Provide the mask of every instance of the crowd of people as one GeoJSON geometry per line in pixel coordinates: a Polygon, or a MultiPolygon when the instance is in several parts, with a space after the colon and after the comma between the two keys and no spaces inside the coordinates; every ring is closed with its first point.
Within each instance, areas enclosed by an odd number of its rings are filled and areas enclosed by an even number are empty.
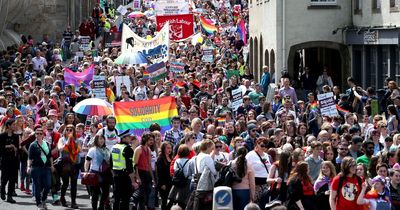
{"type": "MultiPolygon", "coordinates": [[[[291,78],[285,74],[276,82],[278,89],[268,90],[274,77],[268,66],[264,66],[262,78],[256,78],[246,62],[245,41],[237,32],[236,24],[239,18],[248,21],[248,1],[221,1],[193,1],[193,5],[207,18],[212,20],[221,28],[211,36],[202,35],[203,41],[193,45],[190,40],[171,43],[169,54],[171,59],[185,64],[183,73],[171,73],[164,79],[152,83],[144,74],[147,67],[136,65],[118,65],[113,63],[120,53],[120,48],[106,48],[101,44],[95,46],[94,41],[103,32],[120,28],[113,24],[115,8],[107,7],[106,11],[97,4],[89,18],[74,33],[68,26],[60,43],[54,42],[45,34],[40,42],[24,36],[21,44],[0,52],[1,85],[0,96],[1,125],[0,140],[1,174],[1,199],[14,204],[14,197],[21,193],[31,194],[38,209],[47,209],[49,203],[78,209],[77,196],[78,179],[85,180],[93,209],[146,209],[212,209],[214,186],[228,186],[232,188],[233,209],[282,209],[309,210],[324,209],[341,210],[345,209],[400,210],[400,124],[400,90],[393,79],[388,78],[383,93],[378,97],[375,89],[370,87],[363,89],[349,76],[345,92],[335,85],[324,69],[321,76],[310,75],[307,66],[298,78],[291,78]],[[164,133],[156,122],[140,138],[129,131],[116,130],[116,116],[86,116],[72,112],[72,108],[82,100],[93,97],[92,89],[64,83],[64,66],[79,72],[89,68],[92,63],[95,69],[95,75],[103,75],[107,77],[106,92],[108,102],[149,100],[170,96],[175,98],[179,115],[171,119],[172,128],[164,133]],[[336,117],[325,116],[318,107],[317,94],[332,92],[339,111],[336,117]],[[77,41],[82,34],[92,37],[91,52],[85,52],[83,58],[69,61],[78,52],[77,41]],[[121,96],[117,95],[115,76],[129,76],[132,87],[121,86],[121,96]],[[214,62],[204,62],[202,49],[205,45],[214,47],[214,62]],[[232,106],[233,91],[238,89],[243,93],[243,102],[237,109],[232,106]],[[293,81],[301,81],[296,89],[292,87],[293,81]],[[227,74],[232,70],[238,70],[238,75],[227,74]],[[270,91],[274,97],[266,97],[270,91]]],[[[154,20],[145,16],[132,19],[124,19],[134,32],[143,37],[157,34],[154,20]]],[[[200,30],[196,14],[196,30],[200,30]]]]}

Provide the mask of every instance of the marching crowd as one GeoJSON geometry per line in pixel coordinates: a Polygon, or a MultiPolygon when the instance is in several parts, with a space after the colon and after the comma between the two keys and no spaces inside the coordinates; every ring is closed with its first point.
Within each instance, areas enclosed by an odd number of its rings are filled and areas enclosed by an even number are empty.
{"type": "MultiPolygon", "coordinates": [[[[64,64],[78,49],[75,42],[83,31],[93,39],[114,26],[108,21],[114,17],[97,5],[93,10],[92,17],[75,32],[68,28],[61,43],[52,42],[47,36],[36,42],[30,37],[22,37],[22,43],[0,53],[1,84],[0,97],[1,124],[0,141],[1,173],[1,199],[15,204],[14,197],[21,192],[32,196],[38,209],[48,209],[49,203],[77,209],[77,187],[79,178],[86,185],[93,209],[127,210],[131,207],[138,209],[212,209],[214,186],[228,186],[232,188],[234,210],[251,209],[272,209],[309,210],[324,209],[341,210],[345,209],[400,210],[400,123],[400,90],[393,79],[387,78],[385,88],[379,98],[376,90],[371,87],[363,89],[350,76],[347,80],[348,89],[341,91],[324,69],[321,76],[310,75],[308,67],[295,79],[285,74],[276,82],[269,66],[264,66],[262,78],[255,78],[245,61],[244,42],[236,31],[237,16],[248,21],[248,1],[221,1],[192,1],[196,8],[202,8],[205,15],[216,22],[220,30],[209,36],[203,36],[203,42],[193,44],[189,41],[171,43],[169,55],[174,60],[185,64],[184,73],[172,73],[154,83],[145,77],[145,66],[113,64],[120,52],[119,48],[106,48],[91,43],[93,52],[85,53],[82,59],[64,64]],[[79,87],[64,83],[64,66],[82,72],[92,64],[96,75],[104,75],[107,79],[106,90],[108,102],[149,100],[170,96],[175,98],[179,115],[171,119],[172,128],[164,133],[157,123],[150,126],[149,131],[138,137],[127,131],[116,130],[116,116],[85,116],[71,111],[77,103],[93,96],[92,89],[83,86],[79,87]],[[336,117],[325,116],[318,107],[317,94],[332,92],[339,111],[336,117]],[[133,88],[121,87],[121,96],[114,97],[117,92],[114,77],[122,75],[129,76],[133,88]],[[214,61],[205,63],[202,59],[203,45],[214,46],[214,61]],[[237,109],[232,106],[233,98],[232,91],[241,88],[243,102],[237,109]],[[271,82],[278,84],[277,90],[267,90],[271,82]],[[238,74],[228,75],[229,70],[237,70],[238,74]],[[240,5],[240,10],[234,9],[234,5],[240,5]],[[274,94],[267,98],[269,91],[274,94]]],[[[155,22],[145,16],[128,21],[131,28],[142,36],[154,36],[156,31],[155,22]]]]}

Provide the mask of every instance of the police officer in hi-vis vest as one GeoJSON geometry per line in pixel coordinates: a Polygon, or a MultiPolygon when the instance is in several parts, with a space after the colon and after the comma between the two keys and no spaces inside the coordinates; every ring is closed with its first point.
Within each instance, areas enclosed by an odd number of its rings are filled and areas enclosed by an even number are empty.
{"type": "Polygon", "coordinates": [[[133,193],[132,189],[132,183],[134,183],[134,170],[132,161],[134,152],[130,145],[132,138],[133,134],[130,134],[129,129],[119,135],[121,141],[112,147],[112,158],[114,185],[114,201],[113,210],[128,210],[130,197],[133,193]]]}

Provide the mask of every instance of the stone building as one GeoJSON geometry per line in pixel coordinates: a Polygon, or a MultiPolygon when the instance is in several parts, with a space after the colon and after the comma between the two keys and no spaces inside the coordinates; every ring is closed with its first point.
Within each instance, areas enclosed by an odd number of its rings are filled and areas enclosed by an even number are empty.
{"type": "Polygon", "coordinates": [[[400,14],[399,10],[400,0],[249,0],[250,10],[250,21],[249,25],[250,35],[250,66],[257,78],[261,77],[263,65],[270,66],[271,71],[275,73],[275,82],[279,79],[283,71],[287,71],[293,80],[297,80],[305,67],[309,67],[311,73],[317,76],[321,74],[324,66],[335,83],[345,88],[347,76],[353,76],[360,85],[381,88],[385,77],[390,76],[399,80],[400,76],[399,51],[400,14]]]}

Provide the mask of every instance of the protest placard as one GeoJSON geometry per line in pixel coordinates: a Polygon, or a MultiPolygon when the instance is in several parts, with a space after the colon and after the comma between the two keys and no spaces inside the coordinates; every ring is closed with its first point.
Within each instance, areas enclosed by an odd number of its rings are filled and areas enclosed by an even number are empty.
{"type": "Polygon", "coordinates": [[[243,102],[242,91],[242,90],[238,88],[233,90],[232,91],[232,102],[231,104],[233,111],[236,111],[240,106],[243,102]]]}
{"type": "Polygon", "coordinates": [[[95,75],[93,77],[93,93],[95,98],[107,99],[106,95],[106,91],[105,76],[95,75]]]}
{"type": "Polygon", "coordinates": [[[183,73],[185,70],[185,64],[180,62],[170,62],[169,65],[169,70],[170,72],[179,73],[183,73]]]}
{"type": "Polygon", "coordinates": [[[329,93],[322,94],[318,94],[317,96],[322,117],[323,116],[327,116],[331,117],[338,116],[338,112],[336,106],[335,100],[333,94],[333,92],[329,92],[329,93]]]}
{"type": "Polygon", "coordinates": [[[203,53],[202,60],[203,62],[207,62],[212,63],[214,60],[214,48],[212,47],[207,47],[203,48],[203,53]]]}
{"type": "Polygon", "coordinates": [[[90,36],[79,36],[79,45],[80,45],[79,47],[81,51],[87,51],[91,49],[89,45],[90,45],[90,40],[91,40],[90,36]]]}

